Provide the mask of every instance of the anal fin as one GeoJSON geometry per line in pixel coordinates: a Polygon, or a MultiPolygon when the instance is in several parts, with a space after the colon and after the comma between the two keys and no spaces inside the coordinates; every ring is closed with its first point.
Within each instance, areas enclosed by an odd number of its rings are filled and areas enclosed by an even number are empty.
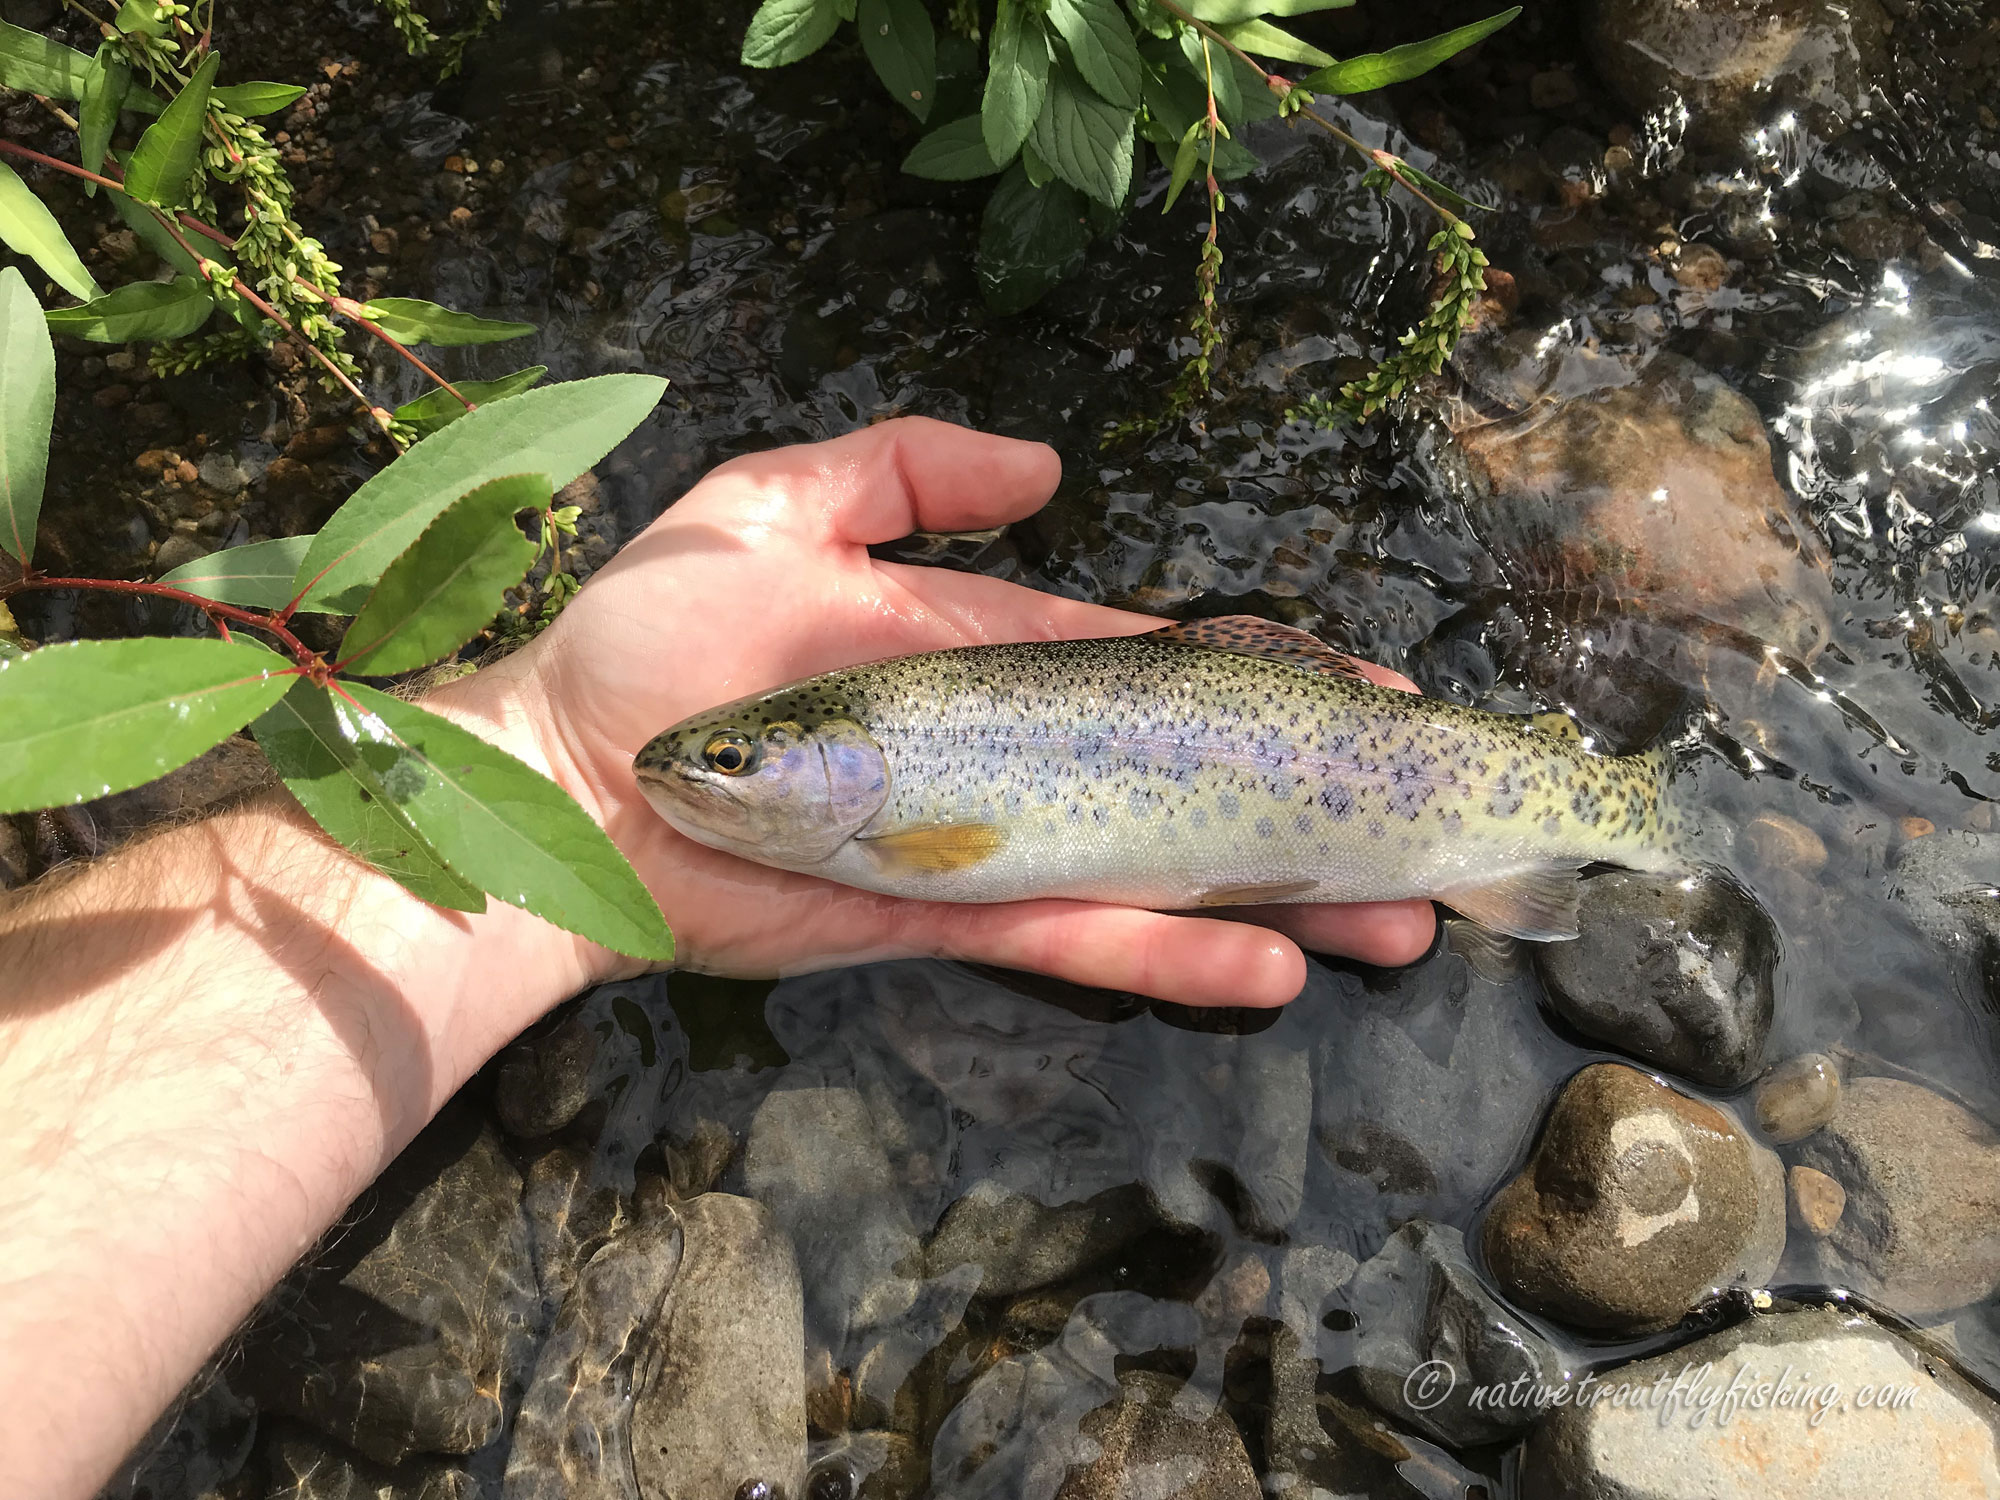
{"type": "Polygon", "coordinates": [[[1495,932],[1530,941],[1559,941],[1577,938],[1580,883],[1576,867],[1564,866],[1526,870],[1494,881],[1454,887],[1436,894],[1436,899],[1466,917],[1495,932]]]}
{"type": "Polygon", "coordinates": [[[979,822],[934,823],[858,840],[886,865],[906,871],[939,874],[969,868],[992,856],[1005,842],[1005,830],[995,824],[979,822]]]}

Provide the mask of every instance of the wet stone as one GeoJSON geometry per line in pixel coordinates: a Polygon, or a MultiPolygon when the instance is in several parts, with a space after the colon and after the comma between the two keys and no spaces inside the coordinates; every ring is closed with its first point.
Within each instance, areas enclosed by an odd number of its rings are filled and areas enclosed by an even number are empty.
{"type": "Polygon", "coordinates": [[[1794,1166],[1786,1173],[1792,1222],[1813,1236],[1823,1239],[1836,1226],[1845,1208],[1846,1193],[1836,1180],[1811,1167],[1794,1166]]]}
{"type": "Polygon", "coordinates": [[[1894,1078],[1849,1078],[1831,1122],[1795,1147],[1796,1162],[1825,1174],[1845,1191],[1845,1208],[1821,1247],[1826,1276],[1902,1316],[1927,1317],[1979,1302],[2000,1288],[2000,1137],[1989,1123],[1932,1091],[1894,1078]]]}
{"type": "Polygon", "coordinates": [[[1180,1385],[1166,1376],[1137,1369],[1122,1376],[1119,1400],[1086,1415],[1080,1431],[1099,1445],[1100,1455],[1079,1469],[1073,1468],[1057,1491],[1057,1500],[1120,1500],[1142,1492],[1184,1496],[1191,1500],[1261,1500],[1261,1490],[1238,1432],[1226,1414],[1216,1410],[1197,1420],[1179,1409],[1180,1385]]]}
{"type": "Polygon", "coordinates": [[[1739,885],[1712,870],[1685,877],[1613,870],[1583,881],[1578,940],[1538,946],[1537,963],[1555,1010],[1580,1031],[1611,1046],[1701,1083],[1724,1089],[1741,1085],[1757,1074],[1773,1016],[1777,936],[1770,918],[1739,885]]]}
{"type": "Polygon", "coordinates": [[[486,1445],[501,1429],[504,1394],[524,1375],[542,1308],[522,1199],[522,1179],[502,1148],[498,1134],[462,1102],[447,1107],[392,1164],[368,1195],[361,1215],[337,1227],[321,1250],[273,1296],[274,1314],[252,1336],[246,1355],[264,1408],[293,1415],[380,1463],[398,1464],[413,1454],[468,1454],[486,1445]]]}
{"type": "Polygon", "coordinates": [[[1604,1389],[1646,1394],[1640,1399],[1602,1399],[1551,1410],[1524,1448],[1520,1493],[1542,1500],[1765,1500],[1807,1495],[1819,1500],[1871,1500],[1888,1495],[1964,1500],[2000,1493],[1999,1410],[1970,1386],[1863,1316],[1817,1308],[1758,1317],[1660,1356],[1604,1373],[1604,1389]],[[1723,1396],[1734,1387],[1740,1394],[1721,1426],[1723,1396]],[[1863,1391],[1891,1393],[1889,1406],[1860,1399],[1863,1391]],[[1666,1405],[1679,1382],[1679,1405],[1666,1405]]]}
{"type": "Polygon", "coordinates": [[[543,1345],[515,1421],[502,1500],[629,1500],[629,1477],[633,1469],[632,1417],[634,1393],[645,1372],[637,1364],[643,1340],[658,1336],[653,1327],[684,1260],[682,1223],[670,1212],[629,1227],[600,1247],[578,1274],[543,1345]]]}
{"type": "Polygon", "coordinates": [[[1353,1356],[1363,1391],[1397,1421],[1452,1446],[1497,1442],[1530,1425],[1538,1411],[1532,1404],[1477,1406],[1472,1398],[1475,1389],[1514,1386],[1540,1390],[1557,1388],[1569,1378],[1562,1355],[1543,1335],[1484,1286],[1471,1265],[1460,1230],[1450,1226],[1420,1220],[1402,1227],[1354,1276],[1346,1300],[1358,1333],[1353,1356]],[[1426,1365],[1449,1371],[1448,1389],[1418,1388],[1426,1365]]]}
{"type": "Polygon", "coordinates": [[[1776,1269],[1785,1239],[1785,1189],[1780,1161],[1721,1112],[1622,1064],[1596,1064],[1579,1072],[1558,1098],[1528,1165],[1494,1198],[1482,1230],[1486,1262],[1512,1301],[1577,1327],[1631,1334],[1669,1327],[1716,1292],[1734,1286],[1761,1287],[1776,1269]]]}
{"type": "Polygon", "coordinates": [[[606,1184],[593,1184],[590,1159],[574,1149],[560,1148],[537,1157],[527,1170],[522,1201],[527,1218],[536,1271],[550,1308],[560,1308],[574,1283],[579,1269],[625,1221],[626,1215],[617,1190],[606,1184]]]}
{"type": "Polygon", "coordinates": [[[495,1076],[494,1104],[502,1126],[512,1135],[529,1138],[550,1134],[573,1122],[591,1098],[592,1066],[598,1052],[598,1034],[580,1006],[571,1006],[508,1047],[502,1054],[495,1076]]]}
{"type": "Polygon", "coordinates": [[[489,1491],[468,1470],[440,1462],[416,1459],[394,1467],[383,1467],[340,1449],[313,1432],[281,1423],[264,1442],[269,1478],[263,1500],[481,1500],[489,1491]]]}
{"type": "Polygon", "coordinates": [[[1779,1144],[1788,1144],[1804,1139],[1832,1119],[1840,1103],[1841,1077],[1838,1062],[1824,1053],[1806,1053],[1786,1060],[1771,1068],[1752,1095],[1758,1124],[1768,1137],[1779,1144]]]}
{"type": "Polygon", "coordinates": [[[948,1209],[925,1250],[926,1274],[936,1277],[964,1264],[979,1267],[979,1295],[1008,1296],[1062,1282],[1105,1263],[1129,1243],[1163,1226],[1151,1195],[1140,1183],[1116,1187],[1079,1202],[1050,1207],[989,1181],[977,1183],[948,1209]]]}
{"type": "Polygon", "coordinates": [[[746,1483],[761,1482],[789,1499],[803,1494],[806,1469],[803,1306],[797,1262],[784,1234],[767,1208],[747,1198],[708,1192],[678,1209],[685,1236],[682,1266],[639,1358],[647,1374],[632,1413],[633,1470],[642,1494],[671,1496],[675,1500],[732,1500],[746,1483]]]}

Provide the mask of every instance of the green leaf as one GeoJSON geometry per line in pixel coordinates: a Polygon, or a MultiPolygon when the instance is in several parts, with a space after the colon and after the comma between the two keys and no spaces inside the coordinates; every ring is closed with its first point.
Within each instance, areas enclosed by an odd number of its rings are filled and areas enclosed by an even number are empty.
{"type": "Polygon", "coordinates": [[[768,68],[794,63],[820,49],[832,36],[842,18],[833,0],[763,0],[747,28],[740,58],[745,66],[768,68]]]}
{"type": "Polygon", "coordinates": [[[980,115],[988,155],[997,163],[1011,160],[1024,143],[1045,99],[1050,58],[1048,41],[1041,19],[1025,0],[1000,0],[990,47],[990,59],[980,115]]]}
{"type": "Polygon", "coordinates": [[[125,179],[126,191],[133,197],[173,212],[185,206],[201,147],[209,95],[220,60],[218,53],[209,53],[187,85],[167,106],[158,120],[145,131],[130,156],[125,179]]]}
{"type": "Polygon", "coordinates": [[[558,384],[483,406],[414,446],[359,488],[320,530],[297,575],[295,589],[309,589],[304,607],[321,612],[346,613],[357,607],[363,594],[444,508],[473,486],[511,473],[545,473],[558,489],[603,457],[648,416],[664,392],[667,382],[656,377],[620,373],[558,384]]]}
{"type": "Polygon", "coordinates": [[[214,88],[211,93],[211,102],[245,118],[255,118],[275,113],[288,107],[307,91],[304,86],[255,81],[214,88]]]}
{"type": "Polygon", "coordinates": [[[337,700],[333,707],[342,735],[357,748],[359,767],[373,775],[380,795],[402,812],[459,877],[512,904],[621,953],[656,962],[671,960],[674,945],[658,906],[609,838],[564,790],[523,763],[440,716],[358,683],[344,685],[360,706],[337,700]]]}
{"type": "Polygon", "coordinates": [[[985,300],[1002,314],[1019,312],[1035,302],[1081,264],[1091,236],[1085,199],[1066,183],[1052,182],[1045,188],[1034,188],[1019,162],[1004,175],[985,207],[976,268],[985,300]]]}
{"type": "Polygon", "coordinates": [[[379,781],[361,760],[360,747],[345,736],[330,691],[300,678],[288,693],[250,726],[270,763],[309,815],[339,843],[425,901],[450,909],[481,913],[488,906],[484,891],[455,875],[397,805],[381,793],[379,781]]]}
{"type": "MultiPolygon", "coordinates": [[[[1466,197],[1457,190],[1431,176],[1399,156],[1396,160],[1400,170],[1436,198],[1454,208],[1464,210],[1497,211],[1494,205],[1481,203],[1466,197]]],[[[1384,193],[1389,190],[1385,184],[1384,193]]]]}
{"type": "Polygon", "coordinates": [[[1179,142],[1173,159],[1170,185],[1163,212],[1170,211],[1191,176],[1201,153],[1200,128],[1198,123],[1190,126],[1179,142]]]}
{"type": "Polygon", "coordinates": [[[166,35],[168,27],[156,14],[156,7],[148,0],[124,0],[114,18],[114,26],[123,33],[159,37],[166,35]]]}
{"type": "MultiPolygon", "coordinates": [[[[79,158],[82,166],[93,172],[101,172],[120,110],[131,85],[131,71],[120,50],[107,40],[92,60],[84,85],[79,112],[79,158]]],[[[97,183],[86,182],[85,196],[95,196],[97,183]]]]}
{"type": "Polygon", "coordinates": [[[1345,8],[1354,4],[1356,0],[1188,0],[1185,8],[1198,18],[1220,27],[1264,17],[1291,17],[1331,9],[1345,8]]]}
{"type": "Polygon", "coordinates": [[[1056,181],[1054,172],[1035,150],[1031,142],[1024,142],[1018,158],[1030,185],[1038,190],[1056,181]]]}
{"type": "Polygon", "coordinates": [[[994,161],[987,149],[982,118],[975,115],[961,118],[926,135],[903,161],[904,172],[931,180],[956,181],[970,180],[996,174],[1003,169],[1003,164],[994,161]]]}
{"type": "Polygon", "coordinates": [[[1299,85],[1315,92],[1346,94],[1365,92],[1415,78],[1506,25],[1521,13],[1519,6],[1417,43],[1411,43],[1325,65],[1302,81],[1299,85]]]}
{"type": "Polygon", "coordinates": [[[206,598],[247,608],[282,609],[295,594],[293,579],[313,537],[309,536],[283,537],[234,547],[193,560],[161,576],[157,581],[206,598]]]}
{"type": "Polygon", "coordinates": [[[48,326],[54,331],[96,342],[122,343],[138,339],[173,339],[193,333],[207,321],[215,304],[205,281],[182,275],[170,283],[134,282],[79,306],[52,310],[47,315],[48,326]]]}
{"type": "Polygon", "coordinates": [[[1334,61],[1330,55],[1279,28],[1260,20],[1252,20],[1216,28],[1223,36],[1247,53],[1314,67],[1325,67],[1334,61]]]}
{"type": "Polygon", "coordinates": [[[90,300],[103,294],[81,262],[49,210],[11,167],[0,161],[0,238],[10,249],[33,260],[50,279],[79,299],[90,300]]]}
{"type": "Polygon", "coordinates": [[[61,100],[80,100],[91,63],[89,56],[37,33],[0,21],[0,86],[61,100]]]}
{"type": "Polygon", "coordinates": [[[1124,201],[1133,171],[1133,109],[1108,103],[1091,90],[1073,68],[1059,58],[1050,78],[1047,100],[1029,138],[1034,150],[1064,182],[1113,208],[1124,201]]]}
{"type": "Polygon", "coordinates": [[[74,803],[135,787],[186,763],[256,717],[284,695],[291,679],[282,673],[285,662],[267,649],[242,640],[140,638],[114,641],[90,640],[46,647],[0,665],[0,812],[19,812],[74,803]]]}
{"type": "Polygon", "coordinates": [[[1242,108],[1236,75],[1231,66],[1235,60],[1225,47],[1209,42],[1194,28],[1185,28],[1178,39],[1181,51],[1189,69],[1206,94],[1212,80],[1218,111],[1226,122],[1241,120],[1242,108]],[[1204,56],[1205,45],[1209,54],[1204,56]]]}
{"type": "Polygon", "coordinates": [[[387,296],[364,304],[377,326],[400,343],[448,346],[494,343],[530,335],[537,330],[534,324],[486,319],[455,311],[419,299],[387,296]]]}
{"type": "Polygon", "coordinates": [[[44,491],[54,407],[55,379],[53,350],[40,305],[17,268],[0,269],[0,546],[26,568],[32,559],[38,517],[44,491]]]}
{"type": "Polygon", "coordinates": [[[891,95],[921,121],[928,120],[937,86],[936,39],[932,21],[921,0],[858,0],[856,24],[865,53],[891,95]]]}
{"type": "Polygon", "coordinates": [[[547,475],[518,474],[491,480],[467,492],[439,514],[411,546],[389,566],[348,629],[339,648],[342,670],[381,677],[423,667],[456,651],[494,618],[506,590],[522,582],[541,549],[522,532],[513,520],[518,510],[546,510],[554,494],[547,475]]]}
{"type": "MultiPolygon", "coordinates": [[[[397,407],[392,416],[414,429],[421,438],[468,414],[465,406],[449,392],[439,388],[397,407]]],[[[534,388],[547,372],[547,367],[538,365],[492,380],[454,382],[455,388],[477,406],[499,401],[534,388]]]]}
{"type": "Polygon", "coordinates": [[[1142,67],[1127,19],[1114,0],[1050,0],[1047,18],[1068,45],[1077,71],[1102,100],[1131,112],[1138,107],[1142,67]]]}

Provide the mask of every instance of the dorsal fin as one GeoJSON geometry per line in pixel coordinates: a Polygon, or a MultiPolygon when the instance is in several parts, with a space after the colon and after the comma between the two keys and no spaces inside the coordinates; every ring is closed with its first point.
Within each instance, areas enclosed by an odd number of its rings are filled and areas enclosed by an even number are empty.
{"type": "Polygon", "coordinates": [[[1531,715],[1529,721],[1533,728],[1540,732],[1581,744],[1584,738],[1581,727],[1571,715],[1560,710],[1531,715]]]}
{"type": "Polygon", "coordinates": [[[1452,888],[1437,893],[1435,899],[1491,931],[1530,941],[1561,941],[1577,938],[1580,889],[1577,867],[1561,866],[1527,870],[1495,881],[1452,888]]]}
{"type": "Polygon", "coordinates": [[[1337,651],[1307,632],[1246,614],[1174,623],[1150,635],[1148,639],[1268,658],[1306,671],[1339,676],[1365,682],[1370,680],[1356,659],[1337,651]]]}

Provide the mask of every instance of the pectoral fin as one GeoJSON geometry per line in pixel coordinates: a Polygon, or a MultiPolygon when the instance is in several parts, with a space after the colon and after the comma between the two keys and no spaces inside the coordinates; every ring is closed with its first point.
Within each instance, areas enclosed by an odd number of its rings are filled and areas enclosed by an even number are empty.
{"type": "Polygon", "coordinates": [[[1235,615],[1176,623],[1149,635],[1147,639],[1269,658],[1309,672],[1340,676],[1360,681],[1370,680],[1356,659],[1335,650],[1310,633],[1253,616],[1235,615]]]}
{"type": "Polygon", "coordinates": [[[1559,941],[1577,938],[1580,883],[1575,867],[1533,869],[1487,883],[1455,887],[1438,893],[1435,899],[1490,930],[1529,941],[1559,941]]]}
{"type": "Polygon", "coordinates": [[[965,822],[931,824],[857,840],[871,850],[877,859],[893,869],[927,873],[947,873],[975,866],[991,856],[1005,843],[1005,831],[992,823],[965,822]]]}

